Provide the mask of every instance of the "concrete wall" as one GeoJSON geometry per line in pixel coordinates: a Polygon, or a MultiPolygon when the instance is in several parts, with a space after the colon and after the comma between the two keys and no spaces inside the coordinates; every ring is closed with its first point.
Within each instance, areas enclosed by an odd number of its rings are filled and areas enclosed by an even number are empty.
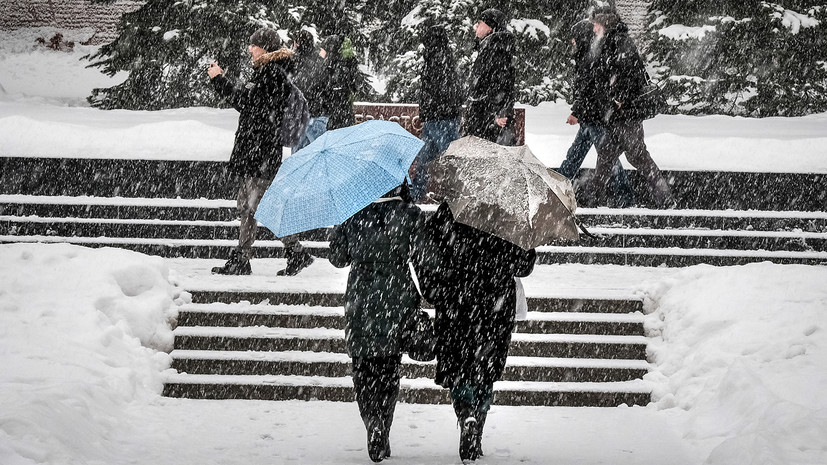
{"type": "Polygon", "coordinates": [[[145,2],[138,0],[118,0],[110,4],[93,4],[88,0],[0,0],[0,30],[11,30],[36,27],[48,27],[55,28],[55,32],[85,29],[90,31],[89,36],[90,44],[99,44],[111,42],[117,37],[116,30],[120,18],[123,13],[136,10],[145,2]]]}
{"type": "Polygon", "coordinates": [[[630,28],[630,33],[633,38],[637,38],[645,31],[646,22],[645,22],[650,0],[614,0],[615,7],[623,20],[630,28]]]}

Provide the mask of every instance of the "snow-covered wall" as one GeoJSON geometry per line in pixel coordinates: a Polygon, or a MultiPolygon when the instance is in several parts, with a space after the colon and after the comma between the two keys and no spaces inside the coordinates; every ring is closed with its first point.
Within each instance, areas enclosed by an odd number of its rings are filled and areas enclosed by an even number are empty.
{"type": "Polygon", "coordinates": [[[145,2],[138,0],[117,0],[110,4],[93,4],[88,0],[0,0],[0,30],[12,30],[24,28],[43,27],[55,28],[55,32],[62,32],[81,29],[90,31],[87,39],[92,44],[100,44],[110,42],[116,38],[116,28],[123,13],[135,10],[145,2]]]}
{"type": "Polygon", "coordinates": [[[644,31],[646,25],[645,22],[651,0],[615,0],[615,7],[623,20],[630,27],[630,33],[633,38],[638,38],[644,31]]]}

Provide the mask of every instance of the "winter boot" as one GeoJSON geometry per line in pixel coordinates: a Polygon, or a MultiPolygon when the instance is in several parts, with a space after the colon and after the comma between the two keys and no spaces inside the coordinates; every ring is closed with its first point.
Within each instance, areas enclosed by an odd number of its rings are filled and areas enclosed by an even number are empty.
{"type": "Polygon", "coordinates": [[[484,426],[487,418],[487,412],[483,413],[478,413],[475,418],[477,419],[477,432],[476,451],[478,457],[483,457],[484,455],[481,445],[481,441],[483,434],[484,430],[484,426]]]}
{"type": "Polygon", "coordinates": [[[371,460],[378,463],[384,460],[387,455],[388,439],[387,432],[382,419],[378,417],[374,417],[368,422],[367,435],[368,433],[367,443],[368,453],[371,460]]]}
{"type": "Polygon", "coordinates": [[[472,416],[459,421],[461,430],[460,435],[459,455],[464,464],[473,463],[478,457],[477,449],[478,437],[478,424],[476,418],[472,416]]]}
{"type": "Polygon", "coordinates": [[[298,253],[289,253],[287,260],[286,268],[278,271],[276,276],[295,276],[302,270],[314,262],[314,257],[306,251],[303,251],[298,253]]]}
{"type": "Polygon", "coordinates": [[[242,257],[241,252],[237,250],[234,250],[225,264],[221,267],[215,267],[211,269],[212,274],[229,275],[249,275],[252,273],[250,264],[248,260],[242,257]]]}

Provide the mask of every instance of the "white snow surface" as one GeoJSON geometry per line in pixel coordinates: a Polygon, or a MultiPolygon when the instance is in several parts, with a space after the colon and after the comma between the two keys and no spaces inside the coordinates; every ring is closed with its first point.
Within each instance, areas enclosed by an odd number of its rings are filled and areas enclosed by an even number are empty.
{"type": "MultiPolygon", "coordinates": [[[[366,463],[364,429],[354,403],[185,400],[160,397],[163,379],[171,377],[169,349],[172,323],[179,307],[190,303],[186,291],[197,286],[247,289],[344,291],[346,270],[334,269],[326,260],[316,259],[303,277],[279,278],[273,276],[284,260],[254,260],[252,277],[211,277],[208,268],[220,260],[163,259],[117,249],[92,249],[62,244],[13,244],[0,247],[0,463],[12,465],[49,464],[133,464],[366,463]]],[[[653,389],[654,402],[647,407],[614,408],[493,407],[485,434],[486,464],[529,463],[610,464],[827,464],[827,299],[827,267],[759,263],[737,267],[636,268],[608,265],[542,265],[524,281],[528,295],[622,295],[644,299],[651,372],[628,389],[653,389]]],[[[456,420],[449,405],[400,405],[391,435],[394,453],[389,464],[458,464],[456,420]]],[[[426,380],[407,380],[409,385],[433,386],[426,380]]],[[[527,389],[542,389],[542,383],[525,383],[527,389]]]]}

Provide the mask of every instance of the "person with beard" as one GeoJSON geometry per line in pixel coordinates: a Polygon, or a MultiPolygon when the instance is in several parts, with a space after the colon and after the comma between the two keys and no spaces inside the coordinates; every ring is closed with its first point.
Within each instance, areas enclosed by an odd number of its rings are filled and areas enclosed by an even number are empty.
{"type": "Polygon", "coordinates": [[[506,18],[502,12],[494,8],[483,11],[474,27],[477,43],[478,54],[471,70],[471,78],[463,132],[464,135],[471,135],[504,145],[514,145],[514,115],[516,70],[513,61],[516,39],[514,35],[506,29],[506,18]]]}
{"type": "MultiPolygon", "coordinates": [[[[278,135],[284,112],[284,106],[290,92],[288,74],[293,68],[293,55],[290,50],[281,46],[281,40],[276,30],[262,27],[250,36],[249,52],[254,66],[253,75],[248,83],[238,82],[224,75],[223,69],[215,61],[210,64],[207,71],[216,93],[225,98],[239,113],[239,121],[229,165],[229,172],[239,179],[237,203],[240,219],[239,244],[223,266],[213,268],[211,273],[227,275],[250,275],[251,271],[252,246],[256,238],[258,224],[254,217],[260,201],[279,169],[282,159],[282,143],[278,135]]],[[[281,238],[288,257],[286,269],[278,271],[279,275],[294,275],[314,261],[294,235],[281,238]]]]}
{"type": "Polygon", "coordinates": [[[444,26],[428,21],[420,26],[424,48],[422,73],[420,77],[419,118],[423,125],[421,137],[424,145],[416,157],[412,179],[412,196],[415,201],[421,201],[425,198],[428,179],[428,166],[438,155],[446,150],[451,142],[459,138],[459,130],[462,105],[462,91],[455,58],[450,46],[447,33],[444,26]]]}
{"type": "MultiPolygon", "coordinates": [[[[573,94],[571,115],[565,120],[568,125],[580,125],[576,137],[569,149],[565,160],[557,171],[570,180],[575,178],[588,152],[604,135],[604,130],[601,106],[604,101],[601,95],[607,91],[603,85],[607,80],[598,77],[594,57],[590,52],[594,36],[592,24],[586,19],[575,24],[571,30],[572,56],[575,66],[572,86],[573,94]]],[[[616,205],[622,209],[634,205],[635,197],[625,170],[618,158],[612,169],[610,187],[615,196],[616,205]]]]}
{"type": "Polygon", "coordinates": [[[317,138],[327,130],[328,117],[323,115],[323,108],[320,96],[324,93],[324,86],[328,83],[321,77],[324,64],[320,52],[315,46],[314,34],[305,29],[301,29],[293,34],[293,48],[295,64],[295,70],[294,83],[302,92],[307,101],[310,115],[304,135],[297,145],[291,148],[293,153],[303,148],[317,138]]]}
{"type": "Polygon", "coordinates": [[[675,203],[670,188],[646,147],[642,122],[645,118],[645,110],[641,108],[641,97],[649,80],[642,58],[629,35],[627,26],[612,7],[594,9],[590,16],[595,36],[590,53],[595,55],[595,74],[600,81],[598,85],[606,89],[600,96],[602,116],[606,126],[605,134],[597,144],[598,159],[594,174],[590,182],[589,194],[596,205],[606,205],[606,187],[612,168],[621,154],[625,152],[627,159],[646,180],[655,205],[660,208],[673,208],[675,203]]]}

